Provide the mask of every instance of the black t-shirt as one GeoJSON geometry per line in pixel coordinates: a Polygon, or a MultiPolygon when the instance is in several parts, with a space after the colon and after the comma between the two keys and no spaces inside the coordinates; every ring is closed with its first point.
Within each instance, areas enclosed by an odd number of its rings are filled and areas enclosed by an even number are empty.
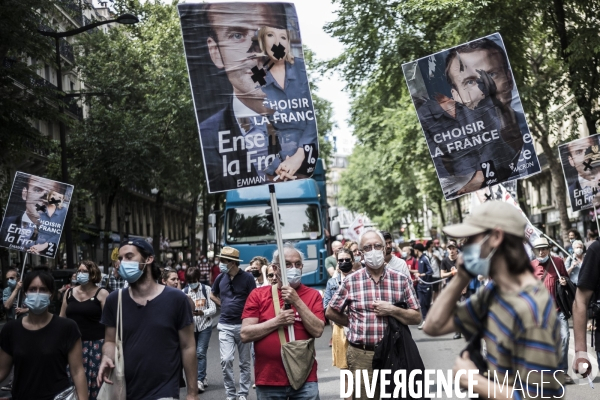
{"type": "MultiPolygon", "coordinates": [[[[600,300],[600,241],[596,240],[588,247],[579,273],[577,287],[593,291],[595,295],[595,300],[600,300]]],[[[600,329],[596,329],[595,343],[600,343],[600,329]]],[[[598,324],[600,324],[600,320],[596,320],[598,324]]],[[[599,350],[600,346],[596,348],[599,350]]]]}
{"type": "MultiPolygon", "coordinates": [[[[163,291],[144,306],[137,304],[131,297],[128,289],[123,289],[122,301],[123,325],[123,339],[127,400],[153,400],[169,397],[179,398],[179,379],[181,374],[182,364],[179,336],[179,331],[185,327],[193,323],[192,312],[188,297],[180,290],[165,286],[163,291]]],[[[101,323],[110,327],[115,327],[118,302],[118,291],[114,291],[106,298],[101,323]]]]}
{"type": "Polygon", "coordinates": [[[238,273],[231,279],[229,274],[221,274],[213,284],[212,291],[215,295],[220,297],[221,303],[221,312],[219,322],[223,324],[240,325],[242,322],[241,316],[247,299],[251,291],[256,288],[256,283],[252,275],[240,269],[238,273]]]}
{"type": "Polygon", "coordinates": [[[66,370],[68,363],[68,355],[70,351],[81,336],[75,321],[54,315],[49,323],[41,329],[33,331],[23,327],[23,319],[8,321],[0,333],[0,348],[13,358],[14,370],[12,398],[16,400],[51,400],[58,394],[70,387],[68,376],[66,370]]]}
{"type": "Polygon", "coordinates": [[[66,292],[67,300],[66,317],[73,320],[77,323],[83,341],[100,340],[105,338],[105,327],[100,322],[102,315],[102,306],[97,296],[100,291],[105,289],[99,288],[91,298],[85,301],[80,301],[76,299],[73,293],[73,287],[66,292]]]}
{"type": "MultiPolygon", "coordinates": [[[[451,269],[456,266],[456,262],[457,260],[452,261],[448,256],[446,256],[442,259],[441,266],[441,270],[445,272],[451,272],[451,269]]],[[[451,280],[453,276],[449,276],[447,279],[447,283],[451,280]]]]}

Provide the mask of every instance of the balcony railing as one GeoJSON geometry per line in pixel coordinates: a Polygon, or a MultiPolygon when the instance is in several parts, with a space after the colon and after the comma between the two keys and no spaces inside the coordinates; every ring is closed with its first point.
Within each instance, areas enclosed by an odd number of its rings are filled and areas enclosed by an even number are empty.
{"type": "Polygon", "coordinates": [[[80,0],[58,0],[57,3],[71,18],[73,18],[78,25],[81,26],[83,25],[83,17],[82,8],[80,0]]]}
{"type": "Polygon", "coordinates": [[[59,43],[60,53],[61,55],[71,63],[74,64],[74,57],[73,48],[71,44],[67,42],[64,38],[61,38],[59,43]]]}
{"type": "Polygon", "coordinates": [[[83,112],[82,107],[79,107],[76,102],[71,102],[73,103],[68,103],[66,110],[77,118],[77,119],[82,120],[83,118],[83,112]]]}

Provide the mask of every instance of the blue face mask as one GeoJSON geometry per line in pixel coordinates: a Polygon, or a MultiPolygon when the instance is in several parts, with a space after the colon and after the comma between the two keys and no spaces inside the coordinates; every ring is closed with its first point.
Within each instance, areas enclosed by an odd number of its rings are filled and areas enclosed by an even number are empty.
{"type": "Polygon", "coordinates": [[[287,271],[287,277],[289,286],[295,289],[299,286],[301,282],[302,270],[298,268],[288,268],[287,271]]]}
{"type": "Polygon", "coordinates": [[[199,283],[197,282],[195,283],[190,283],[189,286],[192,290],[196,290],[199,286],[199,283]]]}
{"type": "Polygon", "coordinates": [[[219,264],[219,268],[221,272],[222,273],[226,273],[228,272],[228,268],[227,263],[221,263],[219,264]]]}
{"type": "Polygon", "coordinates": [[[548,254],[547,256],[543,257],[544,258],[540,257],[537,257],[537,259],[539,262],[539,263],[543,264],[547,262],[549,258],[548,254]]]}
{"type": "MultiPolygon", "coordinates": [[[[137,261],[121,261],[119,269],[119,275],[129,283],[133,283],[137,281],[142,276],[144,269],[140,270],[139,267],[140,263],[137,261]]],[[[146,263],[141,265],[146,265],[146,263]]]]}
{"type": "Polygon", "coordinates": [[[486,258],[481,258],[481,245],[490,237],[487,234],[481,242],[468,245],[463,247],[463,257],[465,270],[474,278],[480,275],[485,277],[489,276],[490,266],[490,261],[496,250],[494,248],[486,258]]]}
{"type": "Polygon", "coordinates": [[[88,283],[89,279],[89,273],[79,272],[76,277],[77,283],[79,283],[81,285],[88,283]]]}
{"type": "Polygon", "coordinates": [[[15,288],[16,286],[16,279],[12,278],[8,279],[7,283],[10,288],[15,288]]]}
{"type": "Polygon", "coordinates": [[[49,306],[50,302],[50,295],[45,293],[27,293],[26,298],[24,302],[25,306],[34,314],[38,315],[43,313],[49,306]]]}

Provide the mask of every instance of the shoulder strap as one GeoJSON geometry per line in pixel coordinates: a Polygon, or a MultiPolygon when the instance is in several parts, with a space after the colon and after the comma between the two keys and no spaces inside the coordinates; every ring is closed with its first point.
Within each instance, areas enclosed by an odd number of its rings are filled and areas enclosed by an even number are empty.
{"type": "Polygon", "coordinates": [[[183,290],[185,294],[188,294],[189,292],[189,286],[186,286],[183,290]]]}
{"type": "Polygon", "coordinates": [[[105,288],[99,287],[95,293],[94,296],[94,298],[97,298],[99,292],[103,289],[105,288]]]}
{"type": "Polygon", "coordinates": [[[206,290],[206,286],[202,283],[200,283],[202,292],[205,299],[208,301],[207,291],[206,290]]]}
{"type": "MultiPolygon", "coordinates": [[[[275,315],[278,316],[280,313],[280,305],[279,298],[277,290],[277,285],[272,285],[272,294],[274,307],[275,311],[275,315]]],[[[282,346],[287,342],[285,336],[284,332],[282,327],[278,327],[278,335],[282,346]]]]}
{"type": "Polygon", "coordinates": [[[68,289],[67,292],[67,300],[70,299],[73,295],[73,287],[72,287],[68,289]]]}

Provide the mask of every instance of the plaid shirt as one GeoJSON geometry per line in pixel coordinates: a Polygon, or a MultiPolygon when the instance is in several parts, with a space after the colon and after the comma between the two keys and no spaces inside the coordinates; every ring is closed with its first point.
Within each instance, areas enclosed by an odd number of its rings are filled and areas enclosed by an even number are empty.
{"type": "Polygon", "coordinates": [[[117,279],[111,274],[109,278],[108,289],[111,292],[117,290],[119,290],[125,288],[126,280],[120,277],[117,279]]]}
{"type": "Polygon", "coordinates": [[[339,289],[333,296],[329,304],[332,309],[340,313],[346,310],[349,320],[349,330],[347,338],[350,342],[369,346],[376,345],[383,337],[389,317],[378,317],[373,310],[373,302],[377,299],[394,304],[398,302],[406,302],[410,309],[419,310],[419,304],[409,278],[395,270],[385,267],[384,272],[376,284],[366,267],[348,276],[341,284],[339,289]]]}
{"type": "Polygon", "coordinates": [[[207,263],[201,263],[198,265],[198,269],[200,273],[200,281],[203,282],[209,282],[210,272],[210,265],[207,263]]]}

